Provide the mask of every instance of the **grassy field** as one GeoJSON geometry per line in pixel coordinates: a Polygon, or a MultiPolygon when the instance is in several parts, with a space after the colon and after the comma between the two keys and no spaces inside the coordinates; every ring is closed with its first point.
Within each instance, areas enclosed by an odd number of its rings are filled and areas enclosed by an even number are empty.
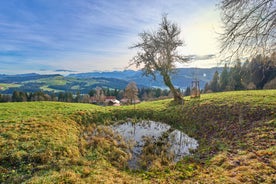
{"type": "Polygon", "coordinates": [[[22,85],[18,84],[12,84],[0,83],[0,91],[3,90],[5,90],[9,88],[15,87],[19,87],[22,85]]]}
{"type": "MultiPolygon", "coordinates": [[[[264,90],[260,91],[246,91],[205,94],[199,99],[191,99],[187,97],[184,105],[174,105],[170,99],[143,103],[133,106],[109,107],[101,107],[89,104],[45,102],[5,103],[0,104],[0,183],[132,183],[261,183],[276,183],[276,90],[264,90]],[[93,140],[89,140],[88,132],[99,129],[99,125],[107,125],[120,121],[124,121],[130,118],[134,120],[145,119],[160,121],[167,123],[181,130],[199,141],[199,148],[190,156],[184,158],[176,164],[157,162],[147,171],[130,171],[124,166],[127,156],[124,151],[124,146],[106,136],[100,135],[95,136],[93,140]]],[[[105,132],[105,135],[110,135],[110,132],[105,132]]]]}
{"type": "Polygon", "coordinates": [[[97,86],[113,89],[124,89],[128,82],[120,79],[110,78],[80,78],[68,77],[52,75],[44,75],[38,76],[34,74],[36,76],[23,78],[15,83],[14,81],[17,81],[13,78],[6,80],[0,78],[3,82],[0,83],[0,90],[2,94],[11,94],[14,90],[18,91],[27,92],[40,91],[40,90],[58,93],[59,92],[68,92],[75,93],[80,92],[81,94],[85,94],[89,93],[89,91],[97,86]]]}

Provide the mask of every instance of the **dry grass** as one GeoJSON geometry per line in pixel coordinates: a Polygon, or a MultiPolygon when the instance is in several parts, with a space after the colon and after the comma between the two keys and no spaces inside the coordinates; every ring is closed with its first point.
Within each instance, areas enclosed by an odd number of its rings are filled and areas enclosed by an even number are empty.
{"type": "Polygon", "coordinates": [[[276,157],[275,137],[276,133],[276,90],[264,90],[262,91],[245,91],[210,94],[202,95],[199,100],[186,99],[184,106],[178,105],[173,105],[169,99],[165,100],[141,103],[135,109],[131,106],[115,107],[100,107],[88,104],[82,104],[47,102],[15,103],[0,104],[0,183],[132,183],[256,183],[275,183],[276,157]],[[125,164],[129,156],[125,145],[118,136],[104,129],[93,135],[88,133],[98,130],[100,126],[110,124],[115,121],[124,121],[128,118],[157,120],[168,123],[174,127],[182,130],[199,141],[199,147],[192,156],[186,157],[175,165],[154,158],[149,171],[129,171],[125,164]]]}

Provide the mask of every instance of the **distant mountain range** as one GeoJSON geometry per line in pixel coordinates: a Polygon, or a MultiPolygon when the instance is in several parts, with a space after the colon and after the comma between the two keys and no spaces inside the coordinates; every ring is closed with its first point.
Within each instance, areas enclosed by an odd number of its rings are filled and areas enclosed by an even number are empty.
{"type": "MultiPolygon", "coordinates": [[[[140,88],[144,87],[145,88],[151,87],[162,88],[166,88],[160,75],[156,75],[156,80],[153,80],[152,77],[147,77],[142,75],[142,71],[127,70],[123,71],[103,72],[95,72],[72,74],[65,76],[57,74],[42,75],[34,73],[27,74],[7,75],[0,74],[0,93],[5,94],[11,94],[15,90],[29,92],[33,92],[41,90],[43,91],[64,92],[66,91],[75,93],[77,92],[84,93],[88,93],[92,89],[98,86],[101,87],[111,88],[124,89],[129,82],[132,81],[136,82],[137,86],[140,88]]],[[[200,81],[200,87],[203,88],[205,84],[211,80],[215,71],[221,72],[223,68],[180,68],[171,76],[174,85],[178,88],[184,89],[191,85],[192,80],[196,78],[200,81]]]]}
{"type": "MultiPolygon", "coordinates": [[[[102,72],[94,72],[84,73],[74,74],[70,74],[69,77],[80,78],[84,79],[85,78],[99,78],[97,77],[112,78],[119,79],[127,81],[134,81],[138,85],[152,87],[157,87],[164,88],[166,87],[163,82],[162,77],[163,76],[157,75],[156,80],[153,80],[151,76],[147,77],[142,75],[142,71],[140,70],[136,71],[130,70],[124,70],[124,71],[102,72]]],[[[182,88],[185,88],[191,85],[192,79],[193,81],[196,77],[200,82],[200,87],[204,87],[205,83],[211,81],[215,71],[221,72],[223,68],[219,67],[217,68],[178,68],[172,76],[172,80],[175,86],[182,88]]]]}
{"type": "Polygon", "coordinates": [[[45,78],[53,77],[57,76],[61,76],[58,74],[41,75],[40,74],[32,73],[27,73],[29,74],[24,74],[8,75],[0,75],[0,83],[18,83],[27,81],[40,79],[45,78]]]}

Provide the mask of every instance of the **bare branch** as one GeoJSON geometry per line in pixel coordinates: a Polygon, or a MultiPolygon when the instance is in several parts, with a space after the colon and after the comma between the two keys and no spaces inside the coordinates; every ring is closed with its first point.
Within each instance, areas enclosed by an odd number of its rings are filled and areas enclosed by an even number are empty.
{"type": "Polygon", "coordinates": [[[172,83],[169,75],[174,71],[176,62],[187,62],[189,59],[186,57],[182,56],[177,52],[177,48],[183,46],[184,42],[179,38],[180,32],[180,28],[175,24],[169,21],[168,20],[166,15],[163,17],[158,30],[154,32],[144,32],[139,34],[140,42],[129,48],[139,49],[137,53],[130,61],[130,65],[134,65],[137,67],[142,67],[143,75],[150,75],[155,78],[156,72],[159,72],[163,77],[165,83],[170,89],[174,95],[174,99],[179,102],[183,101],[182,100],[181,94],[175,89],[172,83]]]}
{"type": "Polygon", "coordinates": [[[222,11],[222,21],[224,25],[224,33],[222,33],[220,38],[222,43],[221,48],[221,54],[229,57],[230,59],[235,56],[242,56],[246,55],[255,56],[258,54],[270,55],[272,53],[276,51],[276,43],[275,39],[276,35],[276,0],[221,0],[220,7],[222,11]]]}

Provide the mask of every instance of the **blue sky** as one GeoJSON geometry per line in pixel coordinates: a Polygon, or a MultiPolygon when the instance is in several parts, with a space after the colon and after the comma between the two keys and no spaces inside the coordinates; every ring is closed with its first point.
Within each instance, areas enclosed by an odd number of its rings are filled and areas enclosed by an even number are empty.
{"type": "MultiPolygon", "coordinates": [[[[154,30],[160,22],[163,13],[168,13],[168,18],[180,26],[182,31],[181,36],[186,45],[180,52],[185,55],[194,54],[198,55],[215,54],[218,52],[217,32],[219,29],[219,13],[216,6],[217,0],[169,0],[64,0],[4,0],[0,2],[0,73],[6,74],[36,72],[37,73],[52,73],[57,70],[68,70],[76,72],[105,71],[122,70],[127,66],[130,59],[135,55],[136,51],[127,49],[132,45],[138,41],[138,34],[146,30],[154,30]]],[[[207,60],[195,61],[185,65],[179,65],[179,67],[208,67],[217,65],[215,59],[207,60]]]]}

